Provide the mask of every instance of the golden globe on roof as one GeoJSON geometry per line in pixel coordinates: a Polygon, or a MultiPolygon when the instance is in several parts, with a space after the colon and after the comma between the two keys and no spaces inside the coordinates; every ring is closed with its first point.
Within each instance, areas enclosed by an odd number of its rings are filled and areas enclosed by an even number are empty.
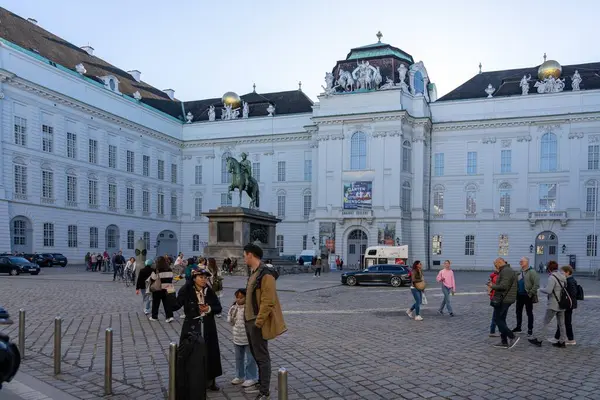
{"type": "Polygon", "coordinates": [[[241,99],[239,95],[234,92],[229,91],[225,93],[222,97],[222,102],[224,106],[231,106],[233,110],[234,109],[240,108],[241,104],[241,99]]]}
{"type": "Polygon", "coordinates": [[[538,78],[543,81],[551,76],[557,79],[561,76],[562,71],[562,67],[557,61],[553,60],[546,60],[538,69],[538,78]]]}

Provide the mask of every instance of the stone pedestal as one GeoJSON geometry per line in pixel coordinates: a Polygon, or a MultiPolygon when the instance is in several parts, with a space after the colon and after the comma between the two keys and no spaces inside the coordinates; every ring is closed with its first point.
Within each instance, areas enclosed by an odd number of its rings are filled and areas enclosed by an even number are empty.
{"type": "Polygon", "coordinates": [[[225,258],[237,259],[238,265],[236,273],[246,273],[246,268],[243,257],[243,247],[249,243],[256,243],[263,249],[263,260],[270,259],[276,259],[280,256],[276,246],[276,224],[281,220],[270,214],[262,211],[240,207],[221,207],[201,214],[209,219],[209,232],[208,245],[204,250],[204,256],[215,258],[219,267],[225,258]]]}

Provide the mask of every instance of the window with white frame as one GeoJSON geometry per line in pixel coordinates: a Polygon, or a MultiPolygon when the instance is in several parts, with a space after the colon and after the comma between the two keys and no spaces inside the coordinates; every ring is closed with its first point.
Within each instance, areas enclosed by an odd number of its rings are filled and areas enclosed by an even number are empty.
{"type": "Polygon", "coordinates": [[[557,193],[557,184],[539,184],[539,211],[553,211],[556,209],[557,193]]]}
{"type": "Polygon", "coordinates": [[[42,198],[47,199],[53,199],[54,197],[53,173],[52,171],[43,170],[42,173],[42,198]]]}
{"type": "Polygon", "coordinates": [[[355,170],[362,170],[366,169],[367,153],[367,141],[366,134],[362,132],[356,132],[351,136],[350,147],[350,169],[355,170]]]}
{"type": "Polygon", "coordinates": [[[142,211],[145,213],[149,213],[150,211],[150,192],[147,190],[143,190],[142,193],[142,211]]]}
{"type": "Polygon", "coordinates": [[[174,163],[172,164],[171,165],[171,183],[177,183],[178,179],[177,166],[178,165],[174,163]]]}
{"type": "Polygon", "coordinates": [[[67,132],[67,157],[72,159],[76,159],[77,157],[77,136],[75,133],[67,132]]]}
{"type": "Polygon", "coordinates": [[[600,168],[600,145],[595,144],[597,145],[589,145],[588,148],[588,170],[599,170],[600,168]]]}
{"type": "Polygon", "coordinates": [[[195,200],[195,217],[201,217],[202,215],[202,197],[196,197],[195,200]]]}
{"type": "Polygon", "coordinates": [[[135,234],[133,230],[128,230],[127,233],[127,249],[131,250],[135,248],[135,234]]]}
{"type": "Polygon", "coordinates": [[[499,188],[499,214],[506,215],[510,214],[511,206],[511,192],[512,188],[510,184],[506,183],[502,183],[499,188]]]}
{"type": "Polygon", "coordinates": [[[149,252],[150,246],[150,232],[143,232],[143,239],[145,243],[145,247],[149,252]]]}
{"type": "Polygon", "coordinates": [[[96,227],[90,227],[89,233],[90,237],[89,247],[93,249],[97,248],[99,247],[98,238],[98,228],[96,227]]]}
{"type": "Polygon", "coordinates": [[[284,161],[278,161],[278,180],[279,182],[283,182],[286,181],[286,162],[284,161]]]}
{"type": "Polygon", "coordinates": [[[42,125],[42,151],[45,152],[52,153],[53,151],[54,145],[53,147],[54,142],[53,127],[48,125],[42,125]]]}
{"type": "Polygon", "coordinates": [[[67,202],[74,203],[78,202],[77,201],[77,176],[67,175],[66,180],[67,185],[66,198],[67,202]]]}
{"type": "Polygon", "coordinates": [[[512,172],[512,151],[510,150],[501,150],[501,173],[508,173],[512,172]]]}
{"type": "Polygon", "coordinates": [[[232,206],[232,200],[231,195],[230,197],[228,193],[221,193],[221,195],[220,202],[221,206],[232,206]]]}
{"type": "Polygon", "coordinates": [[[445,162],[445,158],[444,153],[436,153],[434,156],[434,175],[437,176],[444,176],[445,162]]]}
{"type": "Polygon", "coordinates": [[[157,195],[157,214],[160,215],[164,215],[164,194],[159,192],[157,195]]]}
{"type": "Polygon", "coordinates": [[[108,186],[108,207],[111,209],[116,209],[117,207],[117,185],[113,183],[109,183],[108,186]]]}
{"type": "Polygon", "coordinates": [[[507,234],[503,234],[499,235],[498,255],[501,256],[508,256],[509,252],[509,239],[507,234]]]}
{"type": "Polygon", "coordinates": [[[93,206],[97,206],[98,204],[98,183],[97,181],[93,179],[89,179],[88,182],[88,205],[93,206]]]}
{"type": "Polygon", "coordinates": [[[411,172],[412,158],[412,150],[410,141],[406,140],[404,140],[402,146],[402,171],[405,172],[411,172]]]}
{"type": "Polygon", "coordinates": [[[260,182],[260,162],[256,162],[252,163],[252,175],[257,182],[260,182]]]}
{"type": "Polygon", "coordinates": [[[164,160],[159,160],[161,159],[157,160],[157,178],[160,180],[164,180],[165,172],[165,164],[164,160]]]}
{"type": "Polygon", "coordinates": [[[78,247],[78,227],[75,225],[68,225],[68,247],[70,248],[74,248],[78,247]]]}
{"type": "Polygon", "coordinates": [[[178,199],[177,196],[173,195],[171,197],[171,216],[176,217],[178,214],[178,202],[177,204],[178,199]]]}
{"type": "Polygon", "coordinates": [[[106,247],[109,248],[115,248],[119,246],[118,234],[117,230],[115,226],[110,226],[107,228],[106,237],[106,247]]]}
{"type": "Polygon", "coordinates": [[[202,185],[203,180],[202,169],[202,165],[196,165],[195,168],[195,181],[194,181],[196,185],[202,185]]]}
{"type": "Polygon", "coordinates": [[[468,185],[466,191],[466,213],[469,214],[476,214],[477,210],[476,201],[476,188],[472,185],[468,185]]]}
{"type": "Polygon", "coordinates": [[[277,216],[281,218],[285,217],[286,209],[286,196],[284,192],[279,192],[277,196],[277,216]]]}
{"type": "Polygon", "coordinates": [[[223,184],[227,184],[231,183],[231,178],[232,178],[231,174],[228,170],[227,159],[232,156],[230,152],[226,152],[222,154],[221,159],[221,183],[223,184]]]}
{"type": "Polygon", "coordinates": [[[586,248],[586,255],[589,257],[596,257],[597,255],[597,235],[587,235],[586,248]]]}
{"type": "Polygon", "coordinates": [[[433,235],[432,240],[432,254],[435,255],[441,255],[442,253],[442,236],[440,235],[433,235]]]}
{"type": "Polygon", "coordinates": [[[308,241],[308,235],[303,235],[302,238],[302,250],[306,250],[307,249],[308,241]]]}
{"type": "Polygon", "coordinates": [[[27,119],[18,116],[14,116],[14,144],[22,146],[27,146],[27,119]]]}
{"type": "Polygon", "coordinates": [[[147,176],[151,175],[149,174],[150,170],[150,156],[146,155],[143,155],[143,160],[142,158],[143,164],[143,176],[149,177],[147,176]]]}
{"type": "Polygon", "coordinates": [[[473,175],[477,174],[477,152],[471,151],[470,150],[467,154],[467,174],[469,175],[473,175]]]}
{"type": "Polygon", "coordinates": [[[465,255],[469,256],[473,256],[475,253],[475,236],[473,235],[466,235],[465,238],[465,255]]]}
{"type": "Polygon", "coordinates": [[[134,173],[135,171],[135,154],[132,150],[127,150],[126,155],[126,168],[127,172],[134,173]]]}
{"type": "Polygon", "coordinates": [[[552,172],[557,171],[558,165],[557,142],[557,136],[552,133],[545,133],[541,138],[540,161],[540,172],[552,172]]]}
{"type": "Polygon", "coordinates": [[[276,238],[276,246],[280,254],[284,253],[284,236],[282,235],[277,235],[276,238]]]}
{"type": "Polygon", "coordinates": [[[126,190],[126,209],[132,212],[135,208],[135,192],[133,187],[127,187],[126,190]]]}
{"type": "Polygon", "coordinates": [[[27,167],[23,165],[15,164],[14,167],[14,186],[15,194],[23,196],[27,196],[27,167]]]}
{"type": "Polygon", "coordinates": [[[597,211],[598,201],[598,182],[595,180],[590,180],[586,185],[586,212],[590,212],[592,213],[597,211]]]}
{"type": "Polygon", "coordinates": [[[410,182],[406,181],[402,184],[402,196],[401,203],[402,211],[405,213],[409,213],[411,212],[412,202],[412,193],[411,186],[410,182]]]}
{"type": "Polygon", "coordinates": [[[312,179],[312,159],[305,159],[304,162],[304,181],[311,181],[312,179]]]}
{"type": "Polygon", "coordinates": [[[54,247],[54,224],[48,222],[43,224],[43,246],[46,247],[54,247]]]}
{"type": "Polygon", "coordinates": [[[89,139],[89,155],[88,159],[89,163],[97,164],[98,162],[98,144],[97,140],[91,139],[89,139]]]}
{"type": "Polygon", "coordinates": [[[303,201],[303,213],[304,219],[308,219],[309,218],[312,207],[312,196],[311,192],[308,190],[304,192],[303,201]]]}
{"type": "Polygon", "coordinates": [[[194,236],[193,234],[192,245],[192,251],[196,252],[200,251],[200,240],[199,235],[195,234],[194,236]]]}
{"type": "Polygon", "coordinates": [[[434,214],[437,215],[443,215],[444,213],[444,188],[440,185],[436,185],[436,187],[434,187],[433,196],[433,204],[434,214]]]}
{"type": "Polygon", "coordinates": [[[117,168],[117,147],[114,145],[109,145],[108,163],[110,168],[117,168]]]}
{"type": "Polygon", "coordinates": [[[27,243],[26,234],[27,224],[25,220],[19,219],[15,219],[13,222],[13,245],[18,246],[25,246],[27,243]]]}

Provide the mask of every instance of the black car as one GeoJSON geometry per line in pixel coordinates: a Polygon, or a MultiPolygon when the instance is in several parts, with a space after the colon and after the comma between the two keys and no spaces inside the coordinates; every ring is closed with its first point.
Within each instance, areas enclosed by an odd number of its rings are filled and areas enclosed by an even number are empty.
{"type": "Polygon", "coordinates": [[[41,267],[50,267],[52,266],[53,258],[49,255],[45,255],[35,253],[31,254],[25,254],[21,256],[31,262],[36,264],[41,267]]]}
{"type": "Polygon", "coordinates": [[[411,274],[408,268],[405,266],[390,264],[383,264],[381,265],[373,265],[362,271],[358,271],[344,272],[341,276],[341,282],[346,285],[353,286],[363,283],[369,283],[390,284],[395,287],[406,285],[411,283],[411,274]]]}
{"type": "Polygon", "coordinates": [[[23,257],[11,256],[0,256],[0,273],[8,273],[11,275],[18,275],[21,273],[28,273],[32,275],[38,275],[40,271],[40,267],[36,264],[31,262],[23,257]]]}
{"type": "Polygon", "coordinates": [[[68,262],[68,260],[63,254],[57,253],[52,253],[51,255],[53,258],[53,265],[58,265],[62,267],[66,267],[68,262]]]}

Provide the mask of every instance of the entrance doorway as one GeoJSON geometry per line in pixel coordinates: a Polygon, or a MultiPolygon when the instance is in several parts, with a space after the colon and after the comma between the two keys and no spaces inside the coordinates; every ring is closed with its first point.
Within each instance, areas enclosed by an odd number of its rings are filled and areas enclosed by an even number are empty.
{"type": "Polygon", "coordinates": [[[105,237],[106,250],[111,258],[113,254],[119,251],[120,238],[119,229],[116,225],[110,225],[106,228],[105,237]]]}
{"type": "Polygon", "coordinates": [[[173,231],[165,230],[160,232],[157,238],[156,249],[157,249],[156,254],[158,256],[163,256],[167,254],[174,257],[177,257],[178,251],[178,241],[176,235],[173,231]]]}
{"type": "Polygon", "coordinates": [[[536,270],[540,270],[540,266],[545,271],[549,261],[553,260],[557,261],[558,238],[557,238],[556,234],[550,231],[544,231],[537,235],[535,243],[535,266],[536,270]]]}
{"type": "Polygon", "coordinates": [[[347,252],[346,263],[350,268],[355,269],[362,269],[364,255],[366,251],[368,240],[367,234],[363,231],[359,229],[355,229],[348,234],[347,245],[347,252]]]}
{"type": "Polygon", "coordinates": [[[23,216],[17,216],[12,219],[10,224],[11,244],[11,252],[25,253],[26,254],[33,253],[33,232],[32,225],[29,219],[23,216]]]}

